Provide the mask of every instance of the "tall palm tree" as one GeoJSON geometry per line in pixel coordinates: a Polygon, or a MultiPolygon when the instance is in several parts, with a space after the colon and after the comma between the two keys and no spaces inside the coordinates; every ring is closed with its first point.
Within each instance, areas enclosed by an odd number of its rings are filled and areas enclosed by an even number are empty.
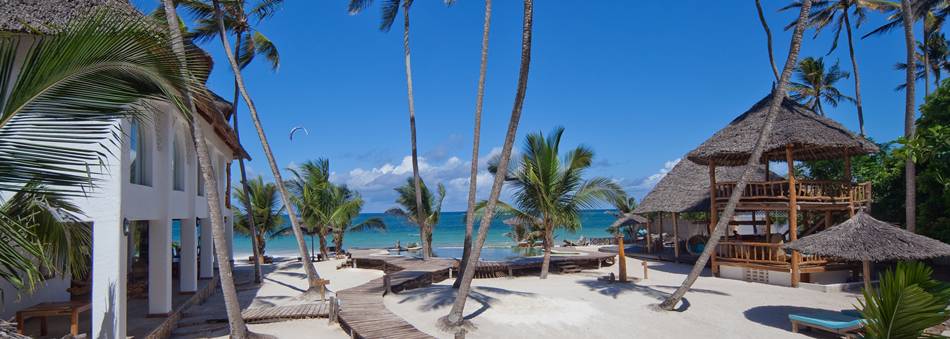
{"type": "MultiPolygon", "coordinates": [[[[497,172],[507,173],[511,154],[521,115],[527,87],[531,55],[533,20],[533,0],[523,0],[524,7],[522,31],[522,44],[517,89],[502,151],[498,159],[497,172]]],[[[505,179],[504,175],[495,175],[489,197],[485,205],[485,213],[480,220],[478,234],[465,267],[474,267],[480,256],[481,250],[486,240],[489,229],[505,179]]],[[[465,270],[462,274],[462,280],[453,306],[448,315],[439,321],[444,325],[457,328],[463,324],[463,313],[474,276],[474,270],[465,270]]],[[[464,330],[461,330],[460,335],[464,336],[464,330]]]]}
{"type": "Polygon", "coordinates": [[[770,64],[774,77],[776,81],[780,78],[775,64],[773,51],[772,40],[772,36],[771,31],[764,16],[763,11],[761,4],[761,0],[754,0],[757,10],[757,14],[761,25],[766,35],[767,41],[767,45],[768,53],[770,64]]]}
{"type": "Polygon", "coordinates": [[[344,185],[333,185],[331,193],[333,203],[336,207],[332,215],[330,228],[335,248],[339,252],[343,251],[343,241],[347,232],[361,232],[371,230],[384,231],[386,227],[385,223],[381,217],[374,217],[368,218],[355,224],[354,221],[361,212],[364,202],[361,196],[356,192],[350,190],[344,185]]]}
{"type": "MultiPolygon", "coordinates": [[[[227,243],[223,222],[223,218],[217,181],[211,162],[206,139],[203,134],[203,130],[197,122],[191,121],[192,137],[195,144],[206,193],[214,243],[221,244],[227,243]]],[[[233,278],[233,272],[230,263],[230,254],[226,246],[215,246],[215,252],[220,274],[222,292],[230,326],[231,337],[242,339],[254,336],[247,328],[242,317],[233,278]]],[[[163,0],[172,48],[177,57],[180,67],[181,77],[188,79],[196,79],[195,75],[189,72],[185,49],[175,5],[172,0],[163,0]]],[[[184,112],[197,113],[196,105],[189,88],[185,87],[182,91],[183,103],[180,108],[184,112]]]]}
{"type": "MultiPolygon", "coordinates": [[[[232,1],[227,5],[226,30],[234,34],[235,44],[235,57],[239,62],[240,69],[244,69],[256,56],[261,55],[267,59],[272,69],[276,71],[279,66],[279,54],[273,42],[249,23],[249,17],[259,24],[269,18],[282,5],[283,0],[263,0],[245,10],[247,1],[232,1]]],[[[213,4],[205,0],[184,0],[180,3],[196,17],[197,26],[191,33],[191,37],[199,42],[213,39],[217,37],[219,28],[215,15],[213,4]]],[[[265,238],[258,231],[254,214],[250,214],[247,220],[254,250],[255,257],[263,260],[263,253],[258,253],[257,248],[264,248],[260,242],[265,238]]],[[[235,80],[233,94],[231,115],[233,120],[232,124],[236,139],[240,142],[240,130],[238,121],[239,89],[235,80]]],[[[246,169],[243,157],[238,157],[242,190],[246,193],[250,192],[247,183],[246,169]]],[[[261,260],[254,262],[255,268],[255,282],[260,284],[262,276],[261,260]]]]}
{"type": "Polygon", "coordinates": [[[685,280],[671,295],[657,307],[664,310],[673,310],[700,275],[722,236],[724,235],[730,221],[733,217],[739,200],[747,184],[754,174],[754,170],[760,162],[764,147],[769,141],[777,115],[778,109],[785,97],[785,88],[788,83],[797,60],[801,45],[802,36],[806,26],[806,20],[810,12],[811,0],[804,0],[801,5],[798,19],[791,40],[787,59],[777,85],[772,92],[772,98],[766,119],[758,135],[756,143],[743,171],[742,175],[736,185],[736,190],[731,194],[721,217],[718,221],[703,251],[685,280]]]}
{"type": "MultiPolygon", "coordinates": [[[[912,9],[912,3],[908,0],[901,0],[901,13],[904,31],[906,54],[905,100],[905,131],[904,136],[908,141],[914,137],[916,128],[915,121],[915,76],[914,72],[916,63],[915,46],[915,42],[913,32],[913,23],[914,19],[912,9]]],[[[916,226],[916,171],[913,157],[908,157],[905,161],[905,224],[908,231],[915,232],[916,226]]],[[[929,79],[924,82],[928,83],[929,79]]]]}
{"type": "Polygon", "coordinates": [[[599,177],[583,180],[583,172],[591,166],[594,154],[591,149],[581,146],[575,148],[565,153],[563,159],[559,158],[559,146],[564,129],[558,126],[546,138],[541,132],[530,134],[526,137],[525,145],[519,166],[511,171],[498,173],[496,165],[490,164],[489,170],[497,175],[504,175],[513,192],[513,204],[499,202],[499,212],[526,221],[540,225],[544,233],[543,245],[544,252],[540,278],[545,280],[549,271],[554,229],[559,228],[575,231],[581,227],[580,210],[595,207],[597,203],[613,201],[623,194],[619,185],[607,178],[599,177]]]}
{"type": "MultiPolygon", "coordinates": [[[[885,12],[892,10],[895,6],[890,1],[878,0],[821,0],[813,2],[807,25],[815,30],[815,38],[819,35],[821,31],[830,25],[834,26],[834,36],[831,47],[828,51],[828,55],[836,49],[842,28],[846,33],[849,51],[855,82],[855,102],[857,110],[860,131],[861,135],[865,135],[863,111],[861,96],[860,75],[855,54],[850,10],[856,18],[853,28],[859,28],[866,19],[866,13],[868,9],[885,12]]],[[[801,7],[801,1],[795,1],[781,10],[801,7]]],[[[786,31],[795,25],[795,21],[786,27],[786,31]]]]}
{"type": "Polygon", "coordinates": [[[620,234],[620,229],[625,223],[634,218],[633,212],[638,205],[636,201],[635,197],[629,196],[624,192],[621,191],[616,197],[610,201],[611,205],[617,210],[612,214],[618,219],[606,229],[609,233],[620,234]]]}
{"type": "MultiPolygon", "coordinates": [[[[935,34],[940,33],[943,24],[950,13],[950,1],[946,0],[918,0],[910,3],[907,9],[908,13],[911,13],[911,20],[920,20],[922,28],[922,41],[927,41],[935,34]]],[[[888,32],[898,27],[902,27],[904,19],[904,10],[903,2],[898,3],[893,1],[883,1],[888,3],[888,10],[891,14],[887,18],[888,22],[864,35],[862,38],[874,35],[880,35],[888,32]]],[[[930,70],[928,67],[923,69],[924,74],[925,94],[929,96],[930,90],[929,86],[930,70]]],[[[921,55],[924,64],[930,64],[929,57],[929,49],[923,49],[921,55]]]]}
{"type": "Polygon", "coordinates": [[[239,62],[236,58],[226,34],[226,28],[223,11],[218,0],[212,0],[216,18],[219,27],[218,32],[226,55],[233,72],[238,89],[250,112],[251,117],[262,145],[263,151],[267,160],[276,184],[281,194],[282,203],[286,207],[298,248],[299,253],[308,279],[309,288],[305,295],[314,296],[319,292],[318,280],[319,276],[314,267],[307,249],[300,223],[291,203],[291,197],[284,183],[283,178],[263,129],[262,121],[245,85],[239,62]]]}
{"type": "MultiPolygon", "coordinates": [[[[933,34],[928,40],[927,44],[920,42],[916,42],[917,46],[916,60],[918,61],[915,65],[915,79],[925,81],[929,76],[925,69],[928,66],[930,73],[934,74],[934,82],[935,86],[939,86],[942,79],[942,72],[946,69],[950,69],[950,63],[948,63],[948,43],[943,33],[933,34]],[[928,56],[928,60],[924,60],[923,56],[925,52],[928,56]]],[[[907,64],[904,62],[897,62],[895,68],[903,71],[907,69],[907,64]]],[[[902,83],[894,89],[902,92],[906,87],[906,83],[902,83]]]]}
{"type": "MultiPolygon", "coordinates": [[[[397,196],[396,201],[401,207],[396,207],[386,211],[386,213],[406,218],[411,223],[417,225],[420,229],[420,236],[423,241],[431,245],[432,233],[432,228],[438,223],[441,216],[441,208],[446,192],[444,185],[440,183],[437,186],[437,197],[433,195],[423,181],[421,184],[421,192],[417,193],[415,187],[413,178],[409,178],[405,184],[396,188],[397,196]],[[415,197],[421,195],[422,197],[422,204],[417,204],[415,197]],[[423,228],[423,225],[428,225],[428,228],[423,228]],[[418,219],[420,215],[423,219],[418,219]]],[[[431,257],[432,253],[432,247],[422,247],[424,256],[431,257]]]]}
{"type": "Polygon", "coordinates": [[[283,216],[285,209],[280,203],[276,185],[269,182],[265,183],[262,177],[258,177],[249,181],[246,186],[248,191],[241,188],[236,189],[233,194],[239,205],[233,207],[235,218],[234,225],[237,232],[244,235],[257,238],[253,246],[257,246],[255,253],[258,263],[264,260],[266,245],[266,238],[279,234],[280,228],[284,222],[283,216]],[[257,221],[257,228],[253,230],[251,220],[257,221]]]}
{"type": "Polygon", "coordinates": [[[834,86],[839,80],[850,76],[848,72],[840,70],[839,66],[837,62],[826,71],[823,58],[819,58],[805,57],[795,69],[795,74],[799,80],[790,83],[791,91],[791,98],[802,103],[821,115],[826,115],[822,105],[822,101],[836,108],[838,104],[841,100],[855,102],[855,98],[842,94],[842,92],[834,86]]]}
{"type": "MultiPolygon", "coordinates": [[[[407,86],[407,91],[411,146],[411,157],[415,197],[415,204],[420,206],[424,203],[422,195],[421,182],[418,164],[413,86],[409,40],[410,34],[410,9],[414,0],[387,0],[382,7],[382,17],[379,29],[385,32],[390,30],[401,6],[403,10],[404,27],[403,38],[404,58],[407,86]]],[[[432,225],[425,224],[425,215],[418,214],[415,219],[420,221],[420,239],[423,249],[423,259],[429,259],[431,252],[431,245],[422,235],[430,233],[432,225]]],[[[371,5],[374,0],[350,0],[348,8],[350,14],[355,15],[371,5]]],[[[443,0],[447,6],[453,4],[455,0],[443,0]]]]}
{"type": "Polygon", "coordinates": [[[469,190],[467,204],[465,237],[463,244],[463,253],[460,264],[459,271],[452,288],[458,288],[461,284],[463,273],[467,266],[467,262],[471,252],[473,230],[475,221],[474,216],[476,201],[477,183],[478,165],[480,141],[481,119],[487,67],[489,35],[491,15],[491,0],[485,0],[485,9],[479,75],[476,100],[473,137],[473,143],[470,174],[469,190]]]}
{"type": "Polygon", "coordinates": [[[330,216],[333,206],[329,204],[331,184],[329,180],[329,162],[326,158],[305,162],[296,169],[289,169],[294,177],[287,183],[292,194],[292,200],[297,208],[299,214],[307,228],[305,233],[320,238],[320,250],[322,258],[328,258],[329,253],[326,238],[329,233],[330,216]]]}

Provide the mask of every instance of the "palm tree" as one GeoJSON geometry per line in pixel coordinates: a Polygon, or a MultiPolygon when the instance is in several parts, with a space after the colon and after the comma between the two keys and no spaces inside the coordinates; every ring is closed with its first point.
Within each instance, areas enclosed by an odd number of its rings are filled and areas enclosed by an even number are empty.
{"type": "Polygon", "coordinates": [[[292,229],[297,242],[299,252],[308,280],[309,287],[305,295],[317,295],[320,286],[318,284],[319,276],[312,263],[304,238],[297,215],[293,209],[289,192],[285,186],[283,178],[267,139],[257,109],[250,96],[241,73],[240,65],[231,47],[226,35],[226,26],[224,22],[224,15],[218,0],[212,0],[216,18],[219,27],[218,32],[226,55],[233,72],[238,89],[250,112],[251,118],[261,142],[264,153],[281,196],[283,205],[286,206],[292,229]]]}
{"type": "MultiPolygon", "coordinates": [[[[421,184],[421,191],[417,194],[415,187],[413,178],[408,178],[405,184],[394,189],[398,194],[395,202],[402,207],[396,207],[386,211],[387,214],[403,217],[408,221],[420,228],[420,236],[424,244],[431,244],[432,234],[432,228],[438,223],[441,216],[441,208],[446,192],[444,185],[440,183],[437,185],[438,195],[437,197],[432,194],[423,181],[421,184]],[[422,195],[422,204],[417,204],[415,197],[422,195]],[[423,228],[423,225],[429,225],[429,228],[423,228]],[[423,219],[418,219],[420,215],[423,219]]],[[[423,246],[423,255],[430,258],[432,254],[431,246],[427,248],[423,246]]]]}
{"type": "Polygon", "coordinates": [[[623,194],[619,185],[607,178],[599,177],[583,180],[583,172],[592,165],[593,151],[588,148],[581,146],[567,152],[562,159],[559,159],[559,146],[564,129],[558,126],[546,138],[541,132],[530,134],[526,137],[525,145],[519,166],[512,171],[498,173],[495,164],[490,164],[489,170],[497,175],[504,175],[513,192],[514,204],[499,203],[499,212],[526,221],[540,225],[544,233],[543,243],[544,253],[540,277],[545,280],[549,270],[554,228],[560,228],[575,231],[581,227],[580,210],[595,207],[598,202],[612,201],[623,194]]]}
{"type": "MultiPolygon", "coordinates": [[[[914,72],[916,63],[915,46],[913,32],[913,23],[912,6],[909,0],[901,0],[901,13],[905,36],[906,59],[905,98],[905,130],[904,137],[908,140],[914,139],[915,131],[915,76],[914,72]]],[[[905,224],[908,231],[915,232],[916,226],[916,171],[913,157],[908,157],[905,161],[905,224]]],[[[924,82],[928,83],[929,79],[924,82]]]]}
{"type": "MultiPolygon", "coordinates": [[[[264,56],[269,62],[272,69],[276,71],[279,66],[279,54],[273,42],[248,22],[251,17],[259,24],[270,17],[284,1],[282,0],[264,0],[251,7],[249,11],[245,12],[246,1],[232,1],[228,5],[226,24],[226,30],[233,33],[235,41],[235,55],[242,70],[258,55],[264,56]]],[[[191,37],[199,42],[214,39],[219,33],[219,27],[214,16],[214,6],[207,1],[195,0],[185,0],[180,3],[196,17],[197,26],[191,33],[191,37]]],[[[258,253],[257,248],[264,248],[260,242],[264,237],[258,233],[254,214],[250,214],[247,220],[254,250],[255,257],[263,259],[263,253],[258,253]]],[[[236,81],[233,93],[231,116],[233,120],[232,124],[236,139],[240,142],[240,130],[238,121],[239,89],[236,81]]],[[[243,157],[238,157],[241,185],[245,193],[250,192],[247,183],[246,169],[243,157]]],[[[261,263],[259,259],[255,263],[255,282],[260,284],[262,277],[261,263]]]]}
{"type": "Polygon", "coordinates": [[[333,206],[329,205],[329,189],[333,188],[329,180],[329,162],[326,158],[305,162],[297,169],[289,169],[294,178],[287,183],[292,193],[292,199],[306,227],[306,233],[312,237],[317,236],[320,241],[320,250],[322,258],[328,258],[329,254],[327,247],[326,237],[329,233],[330,216],[333,206]]]}
{"type": "Polygon", "coordinates": [[[754,149],[736,186],[728,201],[721,217],[718,221],[703,251],[685,280],[674,292],[657,307],[666,311],[674,309],[702,272],[713,251],[718,245],[720,238],[724,235],[730,221],[734,215],[737,204],[748,182],[753,176],[756,165],[760,163],[763,151],[771,136],[774,122],[777,116],[778,109],[785,97],[785,88],[788,83],[797,60],[801,45],[802,36],[806,25],[806,19],[810,12],[811,0],[804,0],[801,5],[798,20],[794,29],[787,58],[777,86],[772,90],[772,100],[769,107],[767,117],[758,135],[754,149]]]}
{"type": "MultiPolygon", "coordinates": [[[[498,159],[497,170],[502,173],[507,173],[511,154],[521,115],[527,86],[531,55],[533,20],[533,0],[524,0],[521,56],[517,89],[502,151],[498,159]]],[[[487,238],[488,231],[496,208],[505,179],[504,175],[495,175],[489,197],[485,205],[485,212],[480,221],[478,235],[465,267],[474,267],[480,256],[481,250],[487,238]]],[[[463,313],[474,276],[474,270],[465,270],[462,274],[462,280],[453,306],[448,315],[440,320],[443,325],[458,328],[464,323],[463,313]]],[[[464,329],[457,334],[464,336],[464,329]]]]}
{"type": "MultiPolygon", "coordinates": [[[[929,77],[925,69],[925,65],[929,66],[930,73],[934,73],[934,82],[935,86],[939,86],[942,79],[942,71],[945,69],[950,69],[950,63],[948,63],[948,44],[943,33],[933,34],[928,40],[927,44],[920,42],[916,42],[918,51],[915,55],[918,62],[915,65],[915,80],[924,80],[929,77]],[[924,60],[923,56],[925,52],[928,56],[928,60],[924,60]]],[[[904,71],[908,68],[906,62],[899,62],[895,64],[895,69],[904,71]]],[[[894,89],[902,92],[906,87],[906,83],[902,83],[894,89]]]]}
{"type": "Polygon", "coordinates": [[[479,75],[475,112],[475,119],[473,137],[473,146],[471,162],[469,189],[467,204],[465,237],[463,244],[463,253],[459,268],[459,272],[453,285],[453,289],[460,286],[463,274],[466,268],[468,259],[471,253],[472,237],[475,219],[469,216],[474,216],[476,201],[477,182],[479,150],[480,142],[481,118],[486,77],[491,10],[491,0],[485,0],[485,9],[479,75]]]}
{"type": "MultiPolygon", "coordinates": [[[[831,47],[828,51],[828,55],[836,49],[842,28],[846,33],[852,67],[854,72],[855,88],[855,97],[860,131],[861,135],[865,135],[864,125],[863,108],[861,97],[860,76],[855,55],[851,20],[851,14],[847,13],[851,10],[856,19],[854,28],[858,28],[866,19],[866,13],[868,9],[880,11],[889,11],[895,7],[891,2],[880,0],[821,0],[813,2],[807,25],[815,30],[815,38],[824,28],[834,24],[834,36],[831,47]]],[[[782,8],[784,10],[801,7],[801,1],[796,1],[791,4],[782,8]]],[[[794,26],[795,21],[786,27],[786,31],[794,26]]]]}
{"type": "Polygon", "coordinates": [[[356,192],[350,190],[344,185],[333,185],[331,192],[331,197],[332,205],[336,206],[332,215],[330,228],[333,238],[335,248],[338,253],[343,252],[343,240],[347,232],[361,232],[371,230],[385,230],[386,226],[382,218],[378,217],[368,218],[355,224],[354,221],[361,212],[364,202],[361,196],[356,192]]]}
{"type": "Polygon", "coordinates": [[[777,69],[775,65],[772,43],[772,36],[771,31],[764,16],[763,11],[761,4],[761,0],[755,0],[755,3],[759,20],[762,26],[767,38],[767,46],[769,59],[771,68],[776,81],[778,80],[779,76],[777,69]]]}
{"type": "Polygon", "coordinates": [[[616,234],[620,234],[620,228],[630,220],[634,218],[633,211],[637,208],[637,203],[635,197],[629,196],[624,192],[621,191],[615,198],[610,201],[612,205],[616,210],[613,215],[618,219],[606,229],[609,233],[616,234]]]}
{"type": "Polygon", "coordinates": [[[823,58],[819,58],[805,57],[795,69],[795,74],[798,78],[798,82],[791,82],[791,98],[802,103],[821,115],[826,115],[822,105],[822,101],[836,108],[838,104],[842,100],[851,102],[855,102],[854,98],[843,94],[835,87],[835,83],[841,79],[850,77],[849,72],[840,70],[839,66],[837,62],[826,72],[823,58]]]}
{"type": "MultiPolygon", "coordinates": [[[[912,2],[907,8],[908,13],[911,13],[912,26],[914,21],[920,20],[922,28],[922,41],[927,41],[936,34],[940,33],[943,24],[950,12],[950,1],[944,0],[918,0],[912,2]]],[[[862,38],[874,35],[881,35],[903,25],[904,17],[904,4],[891,1],[882,1],[888,4],[887,11],[891,13],[887,19],[887,23],[864,35],[862,38]]],[[[930,68],[923,68],[924,73],[925,95],[929,95],[930,91],[929,84],[930,72],[930,68]]],[[[925,65],[930,64],[929,57],[929,49],[922,49],[921,58],[925,65]]]]}
{"type": "Polygon", "coordinates": [[[280,228],[284,222],[283,216],[285,208],[280,203],[276,185],[269,182],[265,183],[262,177],[258,176],[247,183],[247,192],[242,188],[235,189],[234,196],[240,206],[233,207],[235,218],[234,227],[237,232],[244,235],[257,238],[253,245],[258,247],[254,252],[259,263],[265,258],[266,237],[280,234],[280,228]],[[257,221],[257,228],[253,230],[251,220],[257,221]]]}
{"type": "MultiPolygon", "coordinates": [[[[217,181],[211,162],[207,144],[202,129],[197,122],[191,121],[192,137],[196,147],[199,165],[204,182],[214,242],[218,244],[223,244],[227,243],[224,226],[217,181]]],[[[220,274],[222,292],[230,326],[231,337],[241,339],[255,336],[248,331],[242,317],[233,278],[233,272],[230,263],[230,255],[226,246],[215,246],[214,251],[216,255],[220,274]]],[[[189,72],[188,64],[175,5],[172,0],[163,0],[172,47],[179,63],[179,70],[183,78],[197,80],[194,74],[189,72]]],[[[198,112],[189,87],[182,88],[183,104],[178,106],[180,111],[193,113],[198,112]]]]}

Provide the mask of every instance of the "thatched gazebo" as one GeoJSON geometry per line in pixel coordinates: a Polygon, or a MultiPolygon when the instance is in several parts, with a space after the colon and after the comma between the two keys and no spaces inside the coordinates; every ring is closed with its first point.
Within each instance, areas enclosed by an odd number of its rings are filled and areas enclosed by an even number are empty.
{"type": "MultiPolygon", "coordinates": [[[[710,201],[710,182],[706,167],[695,163],[684,158],[678,162],[654,187],[641,201],[633,212],[639,214],[655,213],[659,214],[662,221],[662,213],[671,213],[673,221],[674,249],[674,256],[679,257],[680,253],[679,244],[678,219],[680,213],[709,211],[710,201]]],[[[739,180],[744,167],[717,167],[715,177],[727,180],[739,180]]],[[[768,180],[782,177],[774,173],[767,172],[764,166],[760,166],[755,170],[754,180],[768,180]]],[[[648,233],[652,231],[652,222],[648,226],[648,233]]],[[[711,233],[712,225],[709,225],[707,232],[711,233]]]]}
{"type": "MultiPolygon", "coordinates": [[[[761,161],[767,171],[770,161],[783,161],[787,163],[789,176],[784,180],[750,181],[743,191],[737,210],[748,211],[787,211],[789,223],[789,241],[798,240],[798,210],[825,214],[825,227],[831,227],[834,213],[846,212],[849,217],[870,204],[870,183],[852,183],[850,156],[879,152],[878,147],[868,140],[848,130],[840,124],[816,113],[786,96],[779,107],[769,140],[765,146],[761,161]],[[794,174],[794,161],[844,159],[844,181],[805,181],[797,179],[794,174]]],[[[764,125],[772,98],[770,93],[687,155],[689,160],[708,167],[710,196],[710,225],[716,225],[719,211],[736,188],[736,182],[717,182],[717,166],[741,166],[746,164],[755,146],[758,135],[764,125]]],[[[801,254],[794,250],[790,259],[780,254],[780,249],[770,244],[734,242],[721,242],[711,261],[713,273],[719,275],[719,259],[733,267],[777,270],[791,273],[791,286],[797,286],[800,279],[801,254]],[[760,254],[763,259],[749,259],[748,256],[760,254]]],[[[824,265],[822,260],[808,258],[803,262],[809,266],[824,265]]]]}
{"type": "Polygon", "coordinates": [[[900,260],[916,260],[947,256],[950,256],[950,245],[934,239],[907,231],[897,226],[876,219],[861,210],[848,220],[819,233],[804,237],[796,241],[786,244],[783,248],[803,253],[836,258],[849,261],[862,261],[863,268],[865,288],[870,288],[870,262],[876,262],[900,260]]]}

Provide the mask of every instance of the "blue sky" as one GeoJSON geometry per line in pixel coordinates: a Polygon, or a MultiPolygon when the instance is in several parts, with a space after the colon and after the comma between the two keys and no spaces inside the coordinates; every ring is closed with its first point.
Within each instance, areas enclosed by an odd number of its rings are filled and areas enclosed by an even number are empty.
{"type": "MultiPolygon", "coordinates": [[[[681,2],[629,1],[540,1],[535,2],[534,42],[527,95],[519,135],[566,126],[562,148],[583,144],[595,149],[595,164],[588,175],[615,178],[632,194],[641,198],[673,163],[768,93],[773,79],[768,60],[764,34],[757,19],[753,1],[681,2]]],[[[390,33],[378,31],[379,4],[360,15],[347,15],[345,1],[287,1],[281,11],[258,28],[279,46],[281,66],[276,73],[259,60],[243,72],[279,164],[286,167],[321,157],[329,158],[334,180],[358,189],[367,201],[366,211],[381,211],[393,206],[393,188],[410,176],[408,118],[400,16],[390,33]],[[297,134],[291,143],[287,135],[294,126],[306,126],[310,135],[297,134]]],[[[449,188],[444,210],[465,210],[484,2],[463,0],[448,8],[440,0],[417,1],[412,7],[411,40],[419,151],[426,183],[442,182],[449,188]]],[[[494,1],[481,147],[482,160],[501,146],[513,102],[519,66],[522,10],[521,1],[494,1]]],[[[856,41],[867,133],[877,141],[891,140],[902,134],[904,93],[892,90],[905,76],[893,66],[905,56],[901,32],[856,41]]],[[[784,63],[791,33],[782,29],[798,12],[777,12],[787,1],[764,1],[766,16],[773,31],[778,68],[784,63]]],[[[254,159],[249,163],[251,174],[272,177],[244,105],[240,107],[243,143],[254,159]]],[[[203,45],[218,62],[208,85],[224,97],[231,98],[233,80],[218,40],[203,45]]],[[[802,56],[824,56],[831,44],[830,31],[814,40],[810,29],[803,43],[802,56]]],[[[829,116],[857,131],[856,109],[847,103],[836,108],[826,107],[829,116]]],[[[842,69],[851,70],[843,34],[838,50],[826,57],[826,65],[840,59],[842,69]]],[[[883,22],[883,16],[873,12],[858,34],[869,31],[883,22]]],[[[488,196],[489,176],[484,172],[479,178],[479,196],[488,196]]],[[[141,10],[152,11],[159,0],[132,0],[141,10]]],[[[838,88],[853,96],[853,80],[842,80],[838,88]]]]}

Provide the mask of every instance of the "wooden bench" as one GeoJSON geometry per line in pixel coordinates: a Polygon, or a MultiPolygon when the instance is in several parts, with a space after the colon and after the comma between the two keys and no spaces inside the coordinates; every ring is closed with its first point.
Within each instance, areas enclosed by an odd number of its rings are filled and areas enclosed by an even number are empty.
{"type": "Polygon", "coordinates": [[[24,330],[25,320],[30,318],[39,317],[41,326],[41,336],[46,336],[48,331],[46,318],[50,316],[70,316],[70,334],[75,337],[79,335],[79,314],[91,309],[91,303],[87,301],[69,301],[67,302],[53,302],[41,303],[19,311],[16,314],[17,329],[18,333],[23,334],[24,330]]]}

